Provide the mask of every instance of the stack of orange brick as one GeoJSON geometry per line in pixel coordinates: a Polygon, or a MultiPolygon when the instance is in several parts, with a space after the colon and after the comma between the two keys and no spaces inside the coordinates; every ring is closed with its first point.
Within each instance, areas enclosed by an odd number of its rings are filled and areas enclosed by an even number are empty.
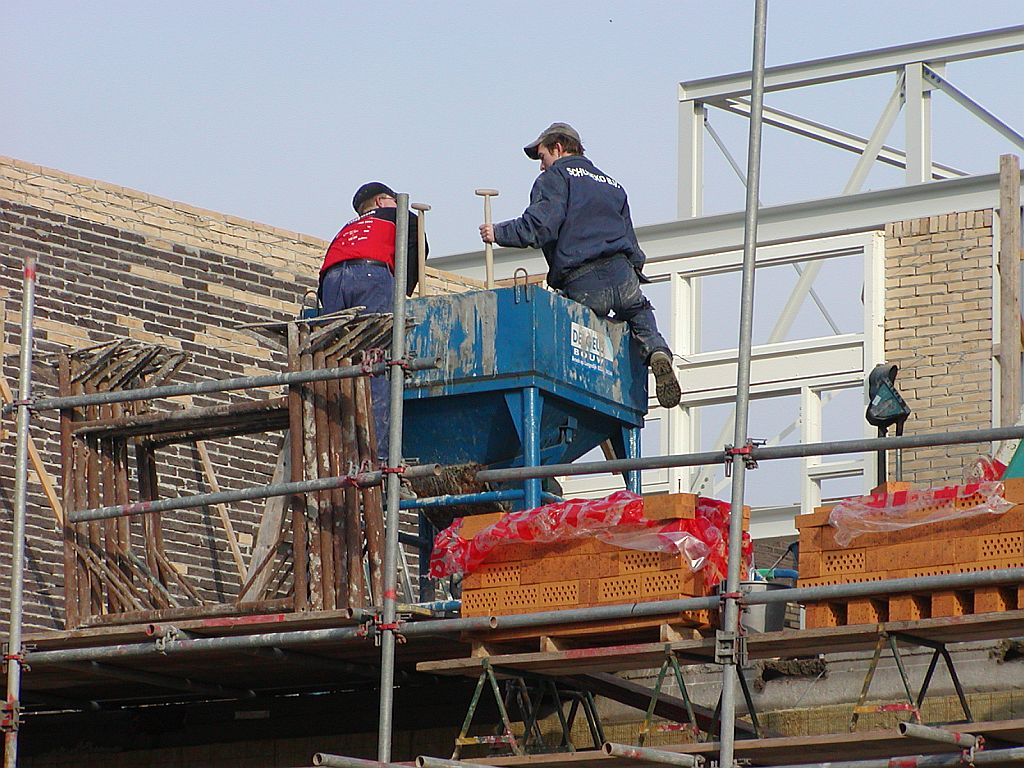
{"type": "MultiPolygon", "coordinates": [[[[1024,567],[1024,503],[1024,479],[1005,480],[1005,495],[1015,506],[1003,514],[983,514],[885,532],[858,535],[846,548],[838,545],[828,521],[831,507],[820,507],[813,513],[795,518],[799,534],[799,586],[807,587],[941,575],[1008,568],[1024,567]]],[[[805,625],[809,628],[885,622],[1011,610],[1024,606],[1024,587],[986,587],[969,590],[942,591],[877,598],[846,599],[807,605],[805,625]]],[[[890,483],[879,489],[889,492],[909,489],[909,484],[890,483]]],[[[962,500],[961,505],[970,506],[972,500],[962,500]]]]}
{"type": "MultiPolygon", "coordinates": [[[[550,543],[509,544],[495,548],[478,570],[465,576],[462,585],[462,616],[506,615],[630,602],[644,602],[699,596],[706,594],[703,573],[692,571],[686,555],[623,549],[590,537],[550,543]]],[[[694,519],[697,496],[692,494],[671,494],[645,497],[644,515],[650,520],[694,519]]],[[[465,518],[459,532],[463,539],[472,539],[479,531],[501,519],[497,514],[465,518]]],[[[744,528],[748,528],[748,513],[745,509],[744,528]]]]}

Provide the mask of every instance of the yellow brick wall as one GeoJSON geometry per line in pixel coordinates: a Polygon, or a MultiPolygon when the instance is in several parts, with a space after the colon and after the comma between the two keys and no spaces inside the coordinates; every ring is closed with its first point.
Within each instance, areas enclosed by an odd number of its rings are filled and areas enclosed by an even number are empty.
{"type": "MultiPolygon", "coordinates": [[[[328,242],[315,237],[208,210],[127,188],[0,156],[0,198],[138,233],[146,238],[146,244],[157,249],[167,249],[172,242],[263,263],[274,268],[275,276],[284,280],[297,278],[308,280],[317,274],[328,242]]],[[[483,288],[483,282],[428,267],[427,274],[429,288],[436,294],[483,288]]],[[[273,308],[297,312],[298,303],[278,302],[262,297],[263,302],[273,301],[273,308]]],[[[174,275],[159,274],[150,276],[163,281],[174,281],[174,275]]],[[[260,302],[259,294],[246,294],[244,300],[260,302]]]]}
{"type": "MultiPolygon", "coordinates": [[[[886,225],[885,315],[885,345],[888,362],[897,364],[900,369],[896,384],[913,411],[905,429],[907,434],[988,428],[992,425],[993,263],[993,211],[986,209],[895,222],[886,225]]],[[[949,481],[959,481],[982,447],[973,444],[906,451],[903,458],[904,479],[926,485],[941,485],[949,481]]]]}

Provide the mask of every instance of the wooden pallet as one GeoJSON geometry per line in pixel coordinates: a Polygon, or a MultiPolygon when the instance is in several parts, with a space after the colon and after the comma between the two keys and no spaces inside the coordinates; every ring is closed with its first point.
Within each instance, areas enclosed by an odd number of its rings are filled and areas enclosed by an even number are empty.
{"type": "Polygon", "coordinates": [[[871,598],[854,598],[830,601],[806,606],[805,626],[809,629],[868,624],[878,624],[893,621],[915,621],[924,619],[951,617],[1016,610],[1024,605],[1024,585],[926,592],[871,598]]]}
{"type": "Polygon", "coordinates": [[[674,642],[682,640],[699,639],[712,631],[710,611],[702,610],[653,617],[631,618],[557,626],[499,629],[487,631],[463,633],[460,639],[471,644],[471,656],[480,657],[519,652],[546,652],[659,642],[674,642]]]}

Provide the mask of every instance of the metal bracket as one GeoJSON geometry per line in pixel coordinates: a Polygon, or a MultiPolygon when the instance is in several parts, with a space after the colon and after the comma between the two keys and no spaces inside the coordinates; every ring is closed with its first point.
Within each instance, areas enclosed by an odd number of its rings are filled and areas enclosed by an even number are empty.
{"type": "Polygon", "coordinates": [[[747,664],[747,646],[746,637],[737,633],[717,630],[715,640],[715,664],[733,664],[740,668],[747,664]]]}
{"type": "Polygon", "coordinates": [[[31,669],[30,665],[25,662],[25,656],[21,653],[12,654],[10,653],[4,653],[2,658],[4,663],[3,666],[4,670],[6,671],[10,662],[14,662],[18,663],[23,671],[30,671],[31,669]]]}
{"type": "Polygon", "coordinates": [[[363,350],[360,365],[363,372],[367,375],[371,375],[372,369],[376,364],[388,362],[387,357],[387,350],[379,347],[376,347],[363,350]]]}
{"type": "Polygon", "coordinates": [[[758,468],[757,462],[753,457],[752,453],[754,448],[765,445],[767,441],[764,439],[757,439],[747,438],[746,444],[740,447],[736,447],[730,444],[725,445],[723,460],[725,465],[725,477],[731,476],[734,456],[738,456],[742,457],[746,469],[750,470],[758,468]]]}
{"type": "Polygon", "coordinates": [[[14,400],[7,404],[3,404],[0,408],[0,415],[5,417],[16,412],[21,406],[27,406],[30,413],[37,414],[38,412],[34,406],[35,398],[23,399],[14,400]]]}
{"type": "Polygon", "coordinates": [[[513,278],[513,296],[514,304],[519,304],[521,294],[524,301],[530,303],[529,284],[529,273],[525,268],[519,267],[514,271],[513,278]],[[520,272],[523,280],[521,286],[519,282],[520,272]]]}
{"type": "Polygon", "coordinates": [[[19,701],[8,701],[0,702],[0,731],[5,732],[18,732],[21,722],[21,709],[19,701]]]}
{"type": "Polygon", "coordinates": [[[162,635],[156,638],[155,643],[158,652],[162,654],[166,654],[169,646],[180,641],[188,638],[188,634],[174,626],[167,627],[162,635]]]}
{"type": "MultiPolygon", "coordinates": [[[[399,617],[394,623],[384,623],[382,614],[375,614],[372,619],[372,623],[374,630],[374,645],[379,647],[381,645],[383,632],[390,631],[394,634],[396,644],[404,644],[408,639],[399,631],[403,622],[399,617]]],[[[367,621],[367,626],[371,623],[367,621]]]]}

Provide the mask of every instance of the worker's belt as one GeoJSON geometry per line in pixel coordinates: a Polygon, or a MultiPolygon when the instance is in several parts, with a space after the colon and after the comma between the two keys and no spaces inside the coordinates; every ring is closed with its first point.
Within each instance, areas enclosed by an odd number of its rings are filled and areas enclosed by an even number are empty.
{"type": "Polygon", "coordinates": [[[388,263],[381,260],[366,258],[357,258],[355,259],[349,259],[340,261],[334,264],[330,269],[344,265],[362,266],[375,265],[382,265],[388,267],[388,263]]]}
{"type": "Polygon", "coordinates": [[[566,286],[575,280],[602,266],[610,263],[617,258],[626,258],[625,253],[617,253],[610,256],[602,257],[586,263],[572,270],[565,275],[562,280],[562,287],[566,286]]]}

